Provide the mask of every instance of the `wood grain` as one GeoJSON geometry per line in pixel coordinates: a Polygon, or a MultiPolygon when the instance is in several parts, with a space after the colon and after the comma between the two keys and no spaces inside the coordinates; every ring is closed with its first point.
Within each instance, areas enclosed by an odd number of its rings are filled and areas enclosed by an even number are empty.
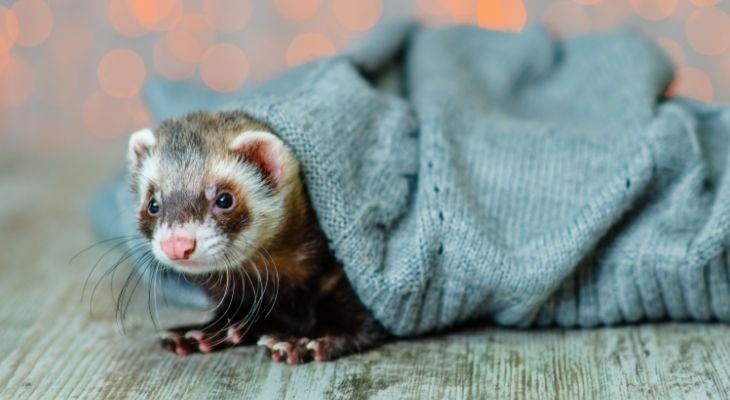
{"type": "MultiPolygon", "coordinates": [[[[150,315],[159,315],[160,325],[205,317],[169,308],[160,302],[149,312],[147,288],[141,287],[134,297],[122,335],[115,319],[114,303],[108,280],[102,281],[89,312],[89,295],[81,299],[85,279],[103,249],[94,249],[70,262],[74,254],[96,240],[87,227],[85,206],[89,191],[121,164],[123,144],[113,143],[106,148],[77,154],[32,158],[22,154],[0,154],[0,244],[0,399],[125,399],[217,399],[221,398],[290,399],[458,399],[462,398],[533,399],[727,398],[730,391],[730,328],[721,325],[681,324],[647,325],[583,331],[542,330],[525,332],[493,328],[472,329],[448,335],[393,343],[376,350],[335,362],[294,367],[272,363],[259,348],[239,348],[221,353],[180,358],[159,349],[150,315]]],[[[125,279],[125,268],[114,277],[117,284],[125,279]]],[[[99,277],[101,269],[91,278],[94,283],[99,277]]]]}

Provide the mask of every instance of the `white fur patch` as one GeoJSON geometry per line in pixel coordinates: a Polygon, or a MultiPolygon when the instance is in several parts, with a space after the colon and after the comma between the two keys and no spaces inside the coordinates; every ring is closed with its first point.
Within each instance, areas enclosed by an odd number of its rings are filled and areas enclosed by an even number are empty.
{"type": "Polygon", "coordinates": [[[214,221],[209,217],[203,223],[191,222],[172,225],[159,225],[155,231],[152,240],[152,252],[163,263],[179,271],[190,274],[200,274],[228,268],[223,255],[223,246],[225,239],[222,233],[217,228],[214,221]],[[169,239],[174,236],[195,239],[196,245],[195,250],[189,259],[182,261],[170,260],[161,248],[161,242],[169,239]]]}
{"type": "MultiPolygon", "coordinates": [[[[156,158],[149,158],[151,159],[144,160],[137,174],[137,180],[136,185],[139,190],[139,195],[138,204],[142,206],[146,199],[146,195],[152,182],[159,182],[160,176],[160,169],[156,158]]],[[[158,191],[154,196],[159,200],[160,198],[160,193],[158,191]]]]}
{"type": "Polygon", "coordinates": [[[241,187],[245,197],[244,201],[249,209],[251,222],[239,235],[232,245],[237,249],[236,256],[243,260],[251,257],[269,240],[280,231],[285,212],[284,200],[287,193],[280,192],[273,195],[261,178],[254,166],[247,164],[242,164],[239,160],[232,159],[217,161],[212,165],[211,172],[216,178],[232,180],[241,187]]]}

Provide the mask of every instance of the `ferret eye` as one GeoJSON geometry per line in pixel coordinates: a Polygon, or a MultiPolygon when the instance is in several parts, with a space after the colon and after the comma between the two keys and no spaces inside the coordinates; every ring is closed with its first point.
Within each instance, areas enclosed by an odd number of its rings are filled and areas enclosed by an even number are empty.
{"type": "Polygon", "coordinates": [[[223,210],[227,210],[233,207],[234,203],[234,198],[232,194],[225,192],[220,194],[217,198],[215,203],[216,207],[223,210]]]}
{"type": "Polygon", "coordinates": [[[147,210],[149,215],[153,216],[159,213],[160,209],[159,203],[153,198],[152,198],[148,204],[147,210]]]}

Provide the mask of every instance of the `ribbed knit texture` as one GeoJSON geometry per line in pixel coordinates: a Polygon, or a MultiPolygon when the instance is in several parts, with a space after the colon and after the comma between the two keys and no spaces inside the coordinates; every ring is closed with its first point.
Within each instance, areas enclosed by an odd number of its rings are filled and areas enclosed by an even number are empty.
{"type": "Polygon", "coordinates": [[[659,50],[641,35],[625,31],[554,42],[540,27],[516,35],[465,27],[434,30],[398,23],[376,31],[352,52],[299,68],[231,101],[188,85],[162,83],[151,85],[149,98],[155,115],[161,118],[195,109],[219,109],[223,101],[265,121],[293,148],[300,160],[316,211],[331,245],[362,301],[393,334],[406,335],[442,329],[469,320],[486,318],[507,326],[557,325],[566,327],[608,325],[645,320],[730,320],[730,280],[726,255],[730,230],[730,169],[730,112],[688,101],[662,99],[673,70],[659,50]]]}

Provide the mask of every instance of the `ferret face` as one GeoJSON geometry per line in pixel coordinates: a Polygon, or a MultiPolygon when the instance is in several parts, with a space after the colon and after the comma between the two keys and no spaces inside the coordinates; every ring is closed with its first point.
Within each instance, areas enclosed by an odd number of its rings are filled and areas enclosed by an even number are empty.
{"type": "Polygon", "coordinates": [[[236,267],[259,252],[282,228],[287,200],[293,181],[297,178],[298,168],[293,155],[280,139],[261,126],[239,114],[197,114],[165,122],[154,132],[145,128],[131,136],[129,150],[130,181],[136,202],[139,232],[148,239],[153,255],[163,264],[189,274],[199,274],[236,267]]]}

